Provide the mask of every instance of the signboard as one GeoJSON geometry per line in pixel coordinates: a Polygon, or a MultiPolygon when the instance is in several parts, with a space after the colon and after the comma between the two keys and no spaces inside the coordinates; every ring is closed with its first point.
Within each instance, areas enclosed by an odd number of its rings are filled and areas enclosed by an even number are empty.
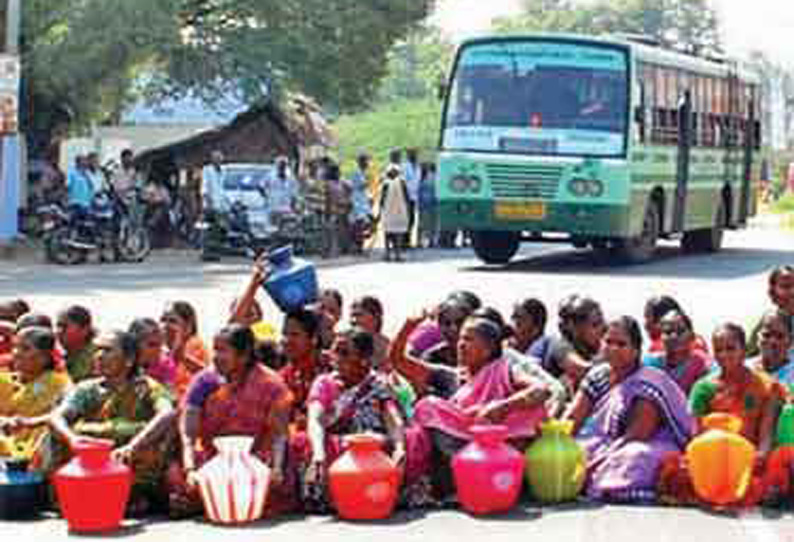
{"type": "Polygon", "coordinates": [[[0,134],[12,134],[18,132],[19,91],[20,81],[20,61],[18,55],[0,54],[0,134]]]}

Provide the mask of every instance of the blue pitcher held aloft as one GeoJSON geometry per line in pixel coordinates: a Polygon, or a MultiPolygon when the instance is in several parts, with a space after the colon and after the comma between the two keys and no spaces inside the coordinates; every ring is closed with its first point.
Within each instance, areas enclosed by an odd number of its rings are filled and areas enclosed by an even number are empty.
{"type": "Polygon", "coordinates": [[[288,245],[272,250],[268,255],[268,260],[272,267],[272,272],[263,286],[280,310],[286,313],[300,308],[317,300],[318,290],[315,267],[311,262],[298,258],[294,258],[292,254],[292,245],[288,245]]]}

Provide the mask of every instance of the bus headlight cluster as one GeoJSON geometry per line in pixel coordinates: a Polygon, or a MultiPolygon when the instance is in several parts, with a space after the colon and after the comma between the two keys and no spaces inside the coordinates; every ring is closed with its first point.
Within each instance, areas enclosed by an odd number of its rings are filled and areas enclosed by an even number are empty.
{"type": "Polygon", "coordinates": [[[573,195],[581,197],[587,196],[592,197],[600,197],[604,192],[604,186],[601,181],[593,179],[573,178],[568,182],[568,189],[573,195]]]}
{"type": "Polygon", "coordinates": [[[479,192],[482,187],[482,181],[479,177],[472,175],[456,175],[450,178],[449,185],[450,189],[455,193],[472,192],[479,192]]]}

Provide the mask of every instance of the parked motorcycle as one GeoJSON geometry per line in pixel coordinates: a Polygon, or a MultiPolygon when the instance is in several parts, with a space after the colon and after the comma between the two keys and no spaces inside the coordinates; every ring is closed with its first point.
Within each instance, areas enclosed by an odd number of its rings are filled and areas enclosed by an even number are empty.
{"type": "Polygon", "coordinates": [[[206,261],[216,260],[221,256],[238,256],[255,258],[273,245],[273,239],[266,233],[259,231],[254,231],[249,219],[247,207],[241,202],[237,201],[232,204],[228,212],[220,213],[216,212],[197,223],[196,228],[200,233],[200,245],[202,253],[202,259],[206,261]]]}
{"type": "Polygon", "coordinates": [[[119,261],[138,262],[143,260],[149,253],[151,249],[148,233],[143,224],[142,218],[129,203],[125,203],[110,190],[98,193],[88,209],[78,206],[70,206],[66,208],[56,204],[47,205],[37,211],[41,222],[41,232],[47,260],[55,263],[70,265],[86,262],[91,253],[97,254],[99,261],[119,261]]]}

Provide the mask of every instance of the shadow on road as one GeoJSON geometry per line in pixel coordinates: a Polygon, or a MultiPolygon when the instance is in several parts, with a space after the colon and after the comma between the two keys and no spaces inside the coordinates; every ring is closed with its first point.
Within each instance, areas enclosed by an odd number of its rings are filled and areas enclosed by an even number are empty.
{"type": "Polygon", "coordinates": [[[515,260],[503,266],[478,265],[459,268],[460,272],[513,273],[553,273],[559,275],[578,275],[582,274],[639,277],[697,278],[708,279],[733,279],[763,273],[773,267],[791,261],[794,256],[794,252],[790,250],[739,248],[726,248],[715,254],[691,255],[682,254],[679,248],[672,247],[662,247],[655,258],[650,262],[642,265],[626,265],[616,261],[601,257],[594,252],[589,250],[557,252],[515,260]]]}

